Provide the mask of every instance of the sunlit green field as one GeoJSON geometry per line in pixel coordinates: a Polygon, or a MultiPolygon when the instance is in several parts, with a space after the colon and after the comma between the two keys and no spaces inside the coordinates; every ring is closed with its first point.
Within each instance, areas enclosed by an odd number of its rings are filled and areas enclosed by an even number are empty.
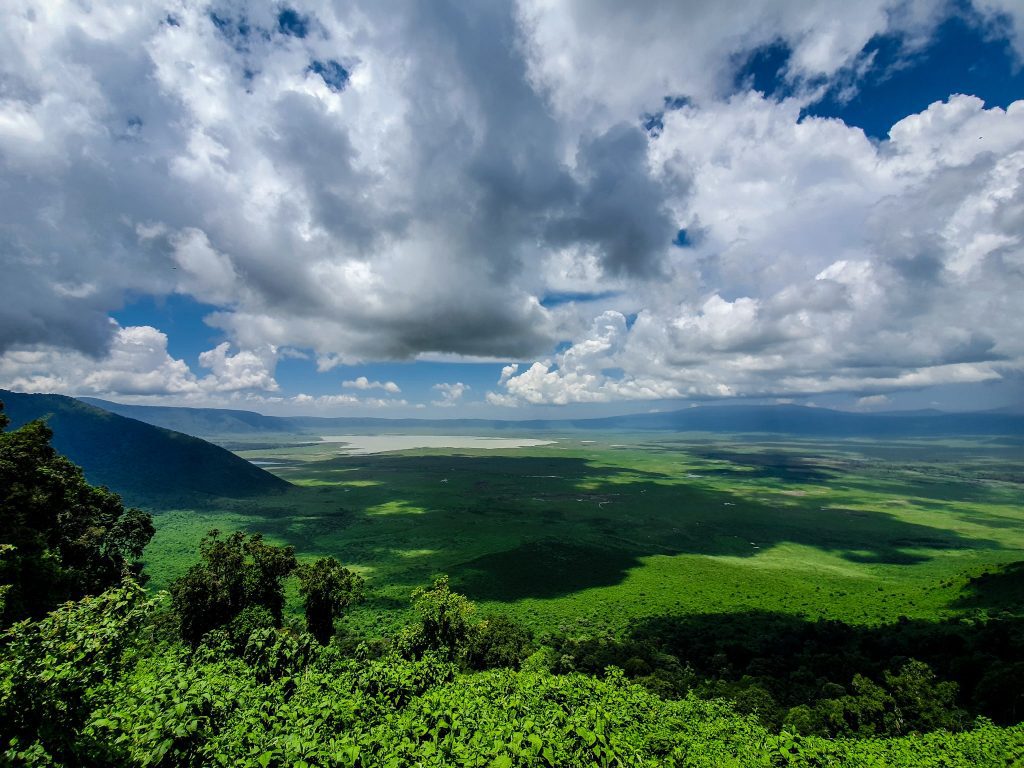
{"type": "Polygon", "coordinates": [[[257,446],[229,446],[296,485],[284,495],[199,509],[159,511],[158,532],[146,555],[153,588],[163,588],[193,561],[199,537],[210,528],[250,530],[295,546],[301,556],[332,554],[367,577],[370,597],[351,619],[356,626],[387,625],[400,618],[412,590],[442,572],[484,609],[498,605],[540,631],[582,621],[623,629],[646,617],[759,610],[862,624],[890,623],[901,616],[926,619],[983,611],[1022,610],[1014,592],[980,590],[967,581],[997,566],[1024,559],[1024,447],[1007,440],[834,441],[683,435],[556,435],[554,445],[502,450],[437,449],[355,456],[338,455],[338,445],[302,445],[295,436],[257,446]]]}

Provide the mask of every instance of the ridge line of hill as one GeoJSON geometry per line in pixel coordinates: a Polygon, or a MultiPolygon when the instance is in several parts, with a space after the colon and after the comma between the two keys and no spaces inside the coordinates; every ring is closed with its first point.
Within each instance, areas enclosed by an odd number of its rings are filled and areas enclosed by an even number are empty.
{"type": "Polygon", "coordinates": [[[673,411],[578,419],[497,420],[473,418],[434,419],[362,417],[271,416],[244,410],[120,404],[94,398],[80,398],[85,402],[108,411],[166,428],[198,436],[273,433],[320,433],[334,429],[485,429],[502,431],[609,430],[763,433],[845,437],[862,436],[898,436],[911,437],[969,435],[1024,436],[1024,414],[1009,413],[1004,410],[962,413],[927,411],[860,413],[794,405],[728,405],[698,406],[673,411]]]}

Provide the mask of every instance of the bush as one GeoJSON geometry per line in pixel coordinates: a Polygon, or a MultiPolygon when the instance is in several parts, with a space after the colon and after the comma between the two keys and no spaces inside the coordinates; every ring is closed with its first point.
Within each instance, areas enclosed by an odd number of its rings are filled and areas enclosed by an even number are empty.
{"type": "Polygon", "coordinates": [[[131,649],[153,606],[139,586],[130,582],[125,585],[75,603],[68,603],[39,621],[23,621],[14,625],[4,634],[0,648],[0,744],[6,745],[7,751],[2,753],[9,762],[40,763],[44,758],[71,765],[88,765],[93,755],[92,747],[79,742],[79,734],[91,710],[101,699],[99,692],[103,685],[113,682],[130,667],[126,652],[131,649]]]}
{"type": "Polygon", "coordinates": [[[492,614],[476,625],[469,640],[466,652],[466,660],[469,667],[478,670],[501,667],[508,667],[518,669],[524,659],[531,654],[532,633],[513,619],[503,614],[492,614]]]}
{"type": "Polygon", "coordinates": [[[419,658],[428,650],[453,659],[461,656],[474,634],[472,619],[476,607],[466,597],[450,590],[448,576],[436,579],[430,589],[419,588],[413,592],[413,607],[419,622],[403,631],[399,645],[410,658],[419,658]]]}

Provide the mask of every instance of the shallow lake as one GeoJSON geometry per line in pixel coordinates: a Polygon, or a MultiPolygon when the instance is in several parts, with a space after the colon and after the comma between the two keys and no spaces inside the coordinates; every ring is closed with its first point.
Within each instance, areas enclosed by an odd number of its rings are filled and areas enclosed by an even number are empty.
{"type": "Polygon", "coordinates": [[[424,448],[461,448],[484,449],[505,449],[550,445],[556,441],[520,438],[488,437],[457,435],[396,435],[341,435],[320,437],[322,442],[343,444],[339,452],[352,455],[424,448]]]}

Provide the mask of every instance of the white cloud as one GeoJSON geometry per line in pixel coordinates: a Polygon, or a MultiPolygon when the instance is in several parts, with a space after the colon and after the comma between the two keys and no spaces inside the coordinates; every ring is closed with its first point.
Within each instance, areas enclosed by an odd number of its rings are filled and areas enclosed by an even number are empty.
{"type": "Polygon", "coordinates": [[[283,403],[301,406],[314,406],[318,408],[347,407],[370,408],[379,409],[409,407],[409,402],[403,399],[387,398],[360,398],[356,396],[345,394],[325,395],[315,396],[301,393],[293,397],[285,399],[283,403]]]}
{"type": "MultiPolygon", "coordinates": [[[[907,51],[921,45],[954,7],[944,0],[878,0],[841,4],[788,0],[767,4],[650,1],[639,8],[600,0],[526,1],[458,6],[298,3],[317,31],[301,39],[276,32],[277,6],[237,3],[218,6],[220,29],[203,2],[91,4],[13,0],[0,27],[0,238],[0,373],[8,383],[94,393],[175,393],[182,397],[244,397],[279,390],[273,371],[282,349],[309,350],[320,371],[367,360],[404,359],[518,361],[504,370],[489,403],[558,403],[852,390],[865,393],[944,381],[989,380],[1023,368],[1022,327],[1024,103],[987,111],[976,97],[955,95],[897,123],[880,143],[837,120],[801,118],[801,109],[827,86],[855,90],[869,65],[863,45],[877,35],[901,35],[907,51]],[[113,326],[108,319],[132,297],[178,294],[219,307],[208,319],[229,341],[202,355],[199,375],[169,355],[163,333],[113,326]],[[735,82],[739,66],[759,46],[778,43],[792,51],[783,72],[791,97],[771,100],[735,82]],[[641,117],[678,95],[689,105],[664,112],[657,137],[640,129],[641,117]],[[350,74],[344,89],[311,70],[313,61],[335,61],[350,74]],[[669,245],[679,227],[693,234],[691,248],[669,245]]],[[[990,33],[1010,38],[1024,55],[1024,15],[1011,0],[974,0],[990,33]]],[[[398,395],[398,384],[362,378],[344,385],[398,395]]]]}
{"type": "Polygon", "coordinates": [[[114,339],[105,357],[93,358],[76,351],[41,345],[10,350],[0,357],[0,386],[20,391],[35,392],[58,392],[77,395],[115,395],[201,399],[216,393],[251,391],[275,392],[280,388],[272,376],[276,358],[273,349],[243,350],[231,355],[229,343],[225,342],[199,355],[200,364],[212,372],[206,376],[199,378],[183,360],[174,358],[167,352],[167,335],[150,325],[115,328],[114,339]]]}
{"type": "Polygon", "coordinates": [[[395,382],[391,381],[382,382],[378,381],[371,381],[365,376],[360,376],[353,380],[346,380],[341,383],[344,388],[352,388],[362,390],[381,389],[390,394],[396,394],[401,392],[400,388],[395,382]]]}
{"type": "Polygon", "coordinates": [[[462,382],[455,382],[453,383],[441,383],[435,384],[432,388],[440,393],[441,400],[432,401],[432,405],[443,407],[449,407],[457,405],[461,401],[463,394],[471,388],[462,382]]]}
{"type": "Polygon", "coordinates": [[[241,282],[228,256],[215,250],[211,245],[205,232],[195,228],[186,228],[169,239],[172,250],[171,257],[180,269],[176,290],[181,293],[188,294],[205,303],[230,304],[236,299],[241,282]]]}
{"type": "Polygon", "coordinates": [[[695,248],[680,249],[672,292],[651,291],[631,328],[620,313],[605,312],[559,356],[503,375],[492,404],[589,402],[619,399],[780,395],[845,391],[875,394],[938,384],[994,381],[1024,364],[1024,316],[1013,308],[1024,284],[1024,101],[1005,109],[985,109],[980,99],[957,95],[893,126],[890,140],[877,145],[838,121],[805,118],[797,122],[797,105],[745,95],[712,108],[687,108],[666,116],[663,134],[652,144],[652,159],[662,168],[689,167],[694,179],[692,193],[681,204],[683,215],[701,223],[703,238],[695,248]],[[734,299],[707,287],[727,284],[734,299]]]}
{"type": "Polygon", "coordinates": [[[5,387],[26,392],[63,392],[81,394],[105,394],[114,392],[135,395],[170,394],[183,396],[200,392],[198,380],[185,363],[167,354],[167,336],[149,325],[117,329],[107,357],[102,360],[91,359],[81,353],[44,346],[11,350],[0,358],[0,379],[5,387]]]}
{"type": "Polygon", "coordinates": [[[994,28],[1011,34],[1011,39],[1019,59],[1024,59],[1024,6],[1017,0],[972,0],[974,6],[986,16],[989,23],[994,28]]]}
{"type": "Polygon", "coordinates": [[[519,366],[518,364],[509,364],[502,368],[498,384],[504,384],[518,372],[519,366]]]}
{"type": "Polygon", "coordinates": [[[199,364],[213,372],[202,380],[203,387],[211,391],[258,390],[267,392],[277,391],[279,387],[273,376],[273,369],[276,364],[277,352],[272,346],[256,350],[242,350],[233,355],[229,354],[230,346],[229,342],[223,342],[216,347],[199,355],[199,364]]]}
{"type": "Polygon", "coordinates": [[[865,0],[855,3],[821,3],[810,0],[787,0],[757,4],[736,0],[714,2],[647,2],[639,6],[596,0],[568,0],[556,3],[539,0],[520,0],[518,7],[525,30],[524,40],[532,79],[550,93],[553,104],[567,120],[577,117],[590,122],[659,109],[665,96],[686,96],[704,104],[731,92],[736,66],[753,48],[783,43],[793,50],[785,72],[793,84],[824,81],[854,64],[865,45],[875,35],[890,33],[907,34],[910,43],[928,32],[947,8],[943,0],[925,0],[907,4],[896,0],[865,0]]]}

